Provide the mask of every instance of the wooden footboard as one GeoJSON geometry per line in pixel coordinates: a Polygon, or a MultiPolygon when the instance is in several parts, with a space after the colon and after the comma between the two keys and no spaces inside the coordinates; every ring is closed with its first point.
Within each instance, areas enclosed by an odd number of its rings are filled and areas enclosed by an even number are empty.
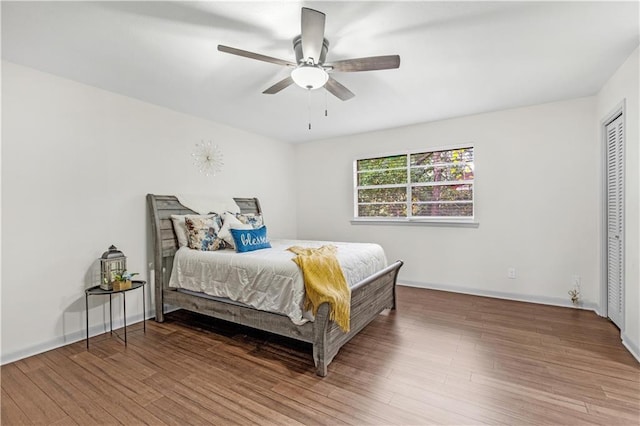
{"type": "MultiPolygon", "coordinates": [[[[326,376],[327,368],[341,347],[374,319],[385,308],[395,309],[395,288],[398,272],[404,262],[398,261],[352,287],[351,306],[350,331],[346,334],[333,322],[329,320],[329,307],[326,303],[320,306],[314,322],[297,326],[286,316],[257,310],[249,307],[181,292],[169,287],[169,279],[175,253],[178,247],[177,241],[171,221],[171,214],[192,214],[193,212],[179,203],[175,196],[161,196],[148,194],[147,198],[151,220],[154,255],[153,259],[155,271],[154,284],[155,293],[156,321],[163,322],[165,304],[266,331],[313,344],[313,358],[318,376],[326,376]]],[[[254,198],[235,198],[243,213],[261,213],[259,201],[254,198]]]]}
{"type": "Polygon", "coordinates": [[[337,324],[329,320],[329,307],[326,303],[320,306],[314,322],[314,331],[313,354],[317,375],[326,376],[328,366],[338,352],[341,347],[373,320],[385,309],[395,309],[395,287],[399,270],[403,263],[402,261],[397,261],[391,265],[357,284],[351,290],[351,308],[350,329],[349,333],[344,333],[337,324]]]}

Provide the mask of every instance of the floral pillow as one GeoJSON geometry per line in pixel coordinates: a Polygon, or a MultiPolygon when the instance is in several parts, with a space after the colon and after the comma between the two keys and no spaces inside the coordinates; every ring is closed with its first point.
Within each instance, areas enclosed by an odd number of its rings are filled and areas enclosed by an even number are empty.
{"type": "Polygon", "coordinates": [[[222,239],[218,237],[222,224],[222,220],[218,214],[212,214],[207,216],[191,217],[185,217],[185,224],[187,232],[188,242],[188,246],[192,249],[204,251],[213,251],[223,249],[227,247],[227,243],[222,239]]]}
{"type": "Polygon", "coordinates": [[[258,214],[248,213],[243,214],[241,213],[236,213],[235,215],[238,220],[244,224],[249,224],[255,229],[262,227],[264,223],[262,215],[258,214]]]}
{"type": "Polygon", "coordinates": [[[197,215],[193,214],[185,215],[171,215],[172,224],[178,241],[179,247],[189,246],[188,238],[188,234],[185,222],[185,218],[208,218],[212,217],[213,213],[206,215],[197,215]]]}

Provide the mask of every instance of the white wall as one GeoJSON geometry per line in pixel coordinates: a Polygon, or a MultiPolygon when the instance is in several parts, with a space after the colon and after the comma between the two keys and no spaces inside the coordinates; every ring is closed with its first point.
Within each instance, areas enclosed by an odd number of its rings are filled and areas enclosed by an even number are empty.
{"type": "MultiPolygon", "coordinates": [[[[296,237],[295,191],[291,165],[295,157],[291,145],[193,117],[9,63],[2,62],[2,363],[84,337],[84,289],[97,283],[97,259],[110,244],[116,244],[128,257],[129,270],[140,272],[143,279],[151,278],[147,263],[153,260],[149,250],[146,194],[204,193],[237,196],[256,196],[260,198],[271,237],[296,237]],[[207,178],[198,172],[192,162],[191,153],[196,143],[210,139],[219,146],[224,156],[224,169],[218,176],[207,178]]],[[[102,299],[93,297],[90,329],[101,332],[109,318],[102,299]]],[[[141,319],[142,298],[137,290],[127,297],[128,317],[141,319]]],[[[122,319],[114,308],[116,324],[122,319]]]]}
{"type": "Polygon", "coordinates": [[[594,308],[599,299],[598,221],[599,207],[599,141],[594,132],[596,118],[595,97],[490,113],[320,141],[296,146],[298,170],[298,238],[378,242],[385,248],[389,260],[401,259],[405,262],[398,281],[412,285],[556,304],[570,305],[568,292],[572,287],[572,274],[581,275],[583,306],[594,308]],[[349,222],[353,215],[352,166],[354,158],[418,149],[427,149],[462,143],[473,143],[475,147],[475,187],[477,228],[376,225],[353,225],[349,222]],[[516,267],[516,280],[507,278],[507,267],[516,267]]]}
{"type": "MultiPolygon", "coordinates": [[[[637,352],[640,343],[638,243],[639,239],[638,56],[638,49],[595,97],[528,107],[327,140],[294,146],[189,116],[6,62],[2,62],[2,363],[84,337],[84,288],[96,283],[96,258],[113,242],[128,255],[130,269],[151,280],[145,193],[194,192],[260,197],[272,236],[353,241],[376,241],[384,246],[390,260],[404,259],[400,280],[407,284],[567,305],[572,274],[581,275],[584,306],[594,308],[599,301],[601,241],[601,142],[598,123],[624,97],[627,109],[626,272],[626,315],[625,344],[637,352]],[[469,142],[476,146],[476,209],[479,228],[352,225],[352,163],[355,158],[410,149],[424,149],[469,142]],[[211,139],[220,146],[226,159],[223,173],[207,179],[194,168],[190,155],[196,142],[211,139]],[[511,266],[517,269],[517,280],[507,279],[506,269],[511,266]]],[[[108,314],[101,302],[91,300],[91,332],[102,332],[108,314]]],[[[141,297],[133,292],[128,298],[129,316],[134,318],[141,309],[141,297]]]]}
{"type": "MultiPolygon", "coordinates": [[[[602,121],[620,102],[625,101],[625,138],[625,205],[624,218],[625,228],[624,239],[625,261],[625,313],[624,328],[622,332],[623,341],[640,362],[640,203],[640,153],[639,142],[640,138],[639,123],[640,112],[639,103],[639,93],[640,57],[638,47],[602,88],[597,96],[597,118],[602,121]]],[[[599,125],[597,131],[602,145],[601,129],[599,125]]]]}

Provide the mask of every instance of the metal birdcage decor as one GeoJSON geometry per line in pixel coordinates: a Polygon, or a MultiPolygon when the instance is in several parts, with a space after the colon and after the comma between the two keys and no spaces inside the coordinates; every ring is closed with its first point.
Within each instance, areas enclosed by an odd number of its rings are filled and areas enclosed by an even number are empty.
{"type": "Polygon", "coordinates": [[[108,250],[109,251],[104,252],[100,258],[101,270],[100,288],[104,290],[112,290],[113,288],[114,275],[123,273],[126,269],[126,256],[113,245],[111,245],[108,250]]]}

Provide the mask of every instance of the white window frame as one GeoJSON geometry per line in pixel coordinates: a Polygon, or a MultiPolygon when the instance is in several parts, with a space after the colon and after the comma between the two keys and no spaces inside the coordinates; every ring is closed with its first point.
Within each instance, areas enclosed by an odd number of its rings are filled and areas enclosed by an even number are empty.
{"type": "MultiPolygon", "coordinates": [[[[480,223],[476,222],[476,199],[477,171],[475,166],[476,160],[476,149],[473,143],[461,144],[401,151],[389,153],[368,155],[356,158],[353,162],[353,215],[352,224],[421,225],[432,226],[445,226],[478,227],[480,223]],[[371,188],[389,188],[406,187],[407,195],[407,217],[358,217],[358,190],[366,188],[358,186],[358,177],[357,162],[363,160],[399,156],[406,156],[407,182],[400,184],[378,185],[371,188]],[[410,155],[420,153],[454,150],[471,147],[474,151],[474,180],[453,181],[438,183],[427,183],[423,182],[415,183],[409,182],[411,175],[410,155]],[[412,216],[411,186],[435,186],[453,184],[471,184],[473,188],[471,201],[473,216],[458,217],[442,216],[435,217],[412,216]]],[[[455,201],[442,203],[455,203],[455,201]]],[[[421,165],[416,168],[423,168],[421,165]]]]}

